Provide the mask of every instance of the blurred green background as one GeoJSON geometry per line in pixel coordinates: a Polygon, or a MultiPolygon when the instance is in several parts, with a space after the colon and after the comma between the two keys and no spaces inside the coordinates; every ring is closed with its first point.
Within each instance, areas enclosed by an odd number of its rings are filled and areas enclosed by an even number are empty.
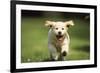
{"type": "Polygon", "coordinates": [[[44,25],[46,20],[57,21],[64,21],[73,20],[75,25],[75,26],[69,28],[68,32],[70,36],[71,41],[70,44],[70,48],[68,56],[66,58],[67,61],[74,60],[86,60],[90,58],[90,18],[89,20],[90,15],[86,13],[82,13],[60,12],[43,11],[32,11],[22,10],[21,13],[21,61],[22,63],[33,62],[41,62],[50,61],[50,57],[47,44],[48,40],[48,34],[49,28],[45,27],[45,25],[44,25]]]}

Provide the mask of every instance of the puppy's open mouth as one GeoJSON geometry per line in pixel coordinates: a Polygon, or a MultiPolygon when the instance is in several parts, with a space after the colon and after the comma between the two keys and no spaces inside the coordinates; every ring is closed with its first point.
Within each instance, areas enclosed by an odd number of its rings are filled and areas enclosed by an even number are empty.
{"type": "Polygon", "coordinates": [[[57,40],[59,40],[59,41],[63,40],[64,36],[63,38],[63,35],[56,35],[57,40]]]}

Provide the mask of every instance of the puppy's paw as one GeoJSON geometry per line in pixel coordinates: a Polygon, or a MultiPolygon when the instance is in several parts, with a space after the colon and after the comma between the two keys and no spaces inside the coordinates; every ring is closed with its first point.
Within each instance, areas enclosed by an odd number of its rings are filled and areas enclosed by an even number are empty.
{"type": "Polygon", "coordinates": [[[66,56],[67,54],[67,52],[65,50],[62,54],[62,56],[66,56]]]}
{"type": "Polygon", "coordinates": [[[52,58],[51,61],[56,61],[56,60],[52,58]]]}

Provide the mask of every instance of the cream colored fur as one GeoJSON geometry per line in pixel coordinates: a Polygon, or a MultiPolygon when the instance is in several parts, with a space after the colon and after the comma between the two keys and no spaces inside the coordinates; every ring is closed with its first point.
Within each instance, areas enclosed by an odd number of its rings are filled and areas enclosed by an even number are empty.
{"type": "Polygon", "coordinates": [[[69,47],[70,41],[69,35],[67,31],[68,31],[69,26],[73,26],[74,24],[72,20],[69,21],[63,22],[59,21],[59,22],[50,21],[46,21],[46,24],[45,25],[49,27],[50,27],[50,29],[48,33],[48,46],[50,53],[51,58],[54,60],[64,60],[65,56],[64,54],[64,56],[62,55],[64,51],[67,55],[69,51],[69,47]],[[59,34],[60,31],[61,34],[59,34]],[[58,39],[57,37],[58,35],[58,39]]]}

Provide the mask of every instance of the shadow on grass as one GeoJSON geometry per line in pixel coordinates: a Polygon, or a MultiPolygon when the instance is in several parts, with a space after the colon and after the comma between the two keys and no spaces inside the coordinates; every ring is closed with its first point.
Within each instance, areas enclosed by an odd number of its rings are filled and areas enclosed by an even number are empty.
{"type": "Polygon", "coordinates": [[[79,51],[90,52],[90,46],[88,45],[81,47],[76,47],[75,50],[79,51]]]}
{"type": "Polygon", "coordinates": [[[55,60],[48,58],[41,61],[44,62],[55,61],[55,60]]]}

